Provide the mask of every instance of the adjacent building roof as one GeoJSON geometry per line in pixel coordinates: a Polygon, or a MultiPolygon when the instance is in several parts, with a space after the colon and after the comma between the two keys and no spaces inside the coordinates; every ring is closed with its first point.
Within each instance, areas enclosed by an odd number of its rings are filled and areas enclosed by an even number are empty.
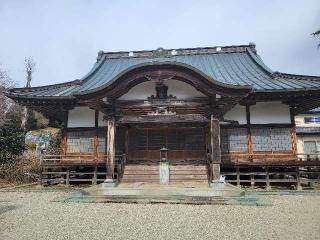
{"type": "Polygon", "coordinates": [[[307,113],[311,114],[315,114],[320,113],[320,107],[316,107],[318,108],[315,108],[307,112],[307,113]]]}
{"type": "Polygon", "coordinates": [[[99,52],[97,61],[89,73],[80,80],[60,84],[31,88],[18,88],[10,90],[7,94],[14,97],[31,98],[48,98],[52,97],[59,98],[73,97],[75,94],[79,94],[94,90],[106,85],[113,81],[125,71],[135,66],[143,64],[162,63],[173,63],[182,64],[197,69],[213,81],[217,81],[224,84],[236,86],[251,86],[255,92],[266,91],[284,91],[310,89],[320,88],[320,77],[288,74],[278,72],[274,72],[265,65],[257,53],[254,44],[235,46],[201,48],[179,49],[171,49],[167,50],[162,48],[152,51],[114,52],[99,52]]]}
{"type": "Polygon", "coordinates": [[[316,135],[320,134],[320,127],[297,127],[296,129],[296,133],[299,135],[316,135]]]}

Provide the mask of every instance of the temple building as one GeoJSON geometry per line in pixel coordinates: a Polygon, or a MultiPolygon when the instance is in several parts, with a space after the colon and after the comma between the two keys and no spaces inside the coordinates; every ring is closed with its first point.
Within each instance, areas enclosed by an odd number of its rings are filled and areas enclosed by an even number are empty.
{"type": "MultiPolygon", "coordinates": [[[[15,88],[7,91],[6,95],[17,102],[42,113],[48,117],[64,122],[63,138],[59,156],[45,156],[46,170],[51,166],[59,166],[66,169],[68,180],[70,176],[69,170],[81,166],[93,166],[92,175],[93,182],[152,182],[159,183],[200,182],[205,183],[220,179],[222,169],[231,169],[236,173],[236,166],[259,167],[289,164],[297,160],[297,143],[295,115],[320,106],[320,77],[291,74],[273,71],[266,66],[258,54],[254,44],[247,45],[200,48],[168,49],[159,48],[153,51],[109,52],[100,51],[93,67],[83,78],[64,83],[30,88],[15,88]],[[162,162],[166,162],[168,167],[168,178],[163,180],[159,171],[162,162]]],[[[234,180],[240,182],[240,177],[234,180]]]]}

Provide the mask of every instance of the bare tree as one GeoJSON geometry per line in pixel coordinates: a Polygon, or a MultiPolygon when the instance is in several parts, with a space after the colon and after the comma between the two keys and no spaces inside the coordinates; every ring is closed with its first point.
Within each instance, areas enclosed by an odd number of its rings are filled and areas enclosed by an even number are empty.
{"type": "Polygon", "coordinates": [[[7,118],[7,113],[13,109],[14,109],[14,105],[16,105],[11,99],[7,98],[4,94],[4,92],[7,88],[14,87],[16,84],[9,76],[6,71],[0,68],[0,126],[4,126],[2,125],[7,121],[6,116],[7,118]]]}
{"type": "MultiPolygon", "coordinates": [[[[315,31],[315,32],[310,35],[313,35],[315,37],[320,37],[320,30],[319,30],[315,31]]],[[[320,43],[319,42],[318,47],[320,47],[320,43]]]]}
{"type": "MultiPolygon", "coordinates": [[[[24,62],[25,64],[25,69],[27,74],[26,78],[27,80],[26,84],[26,88],[30,88],[31,87],[32,75],[35,70],[36,63],[35,62],[32,57],[28,56],[30,57],[26,57],[24,62]]],[[[26,132],[26,125],[28,117],[28,111],[27,107],[24,107],[23,110],[23,114],[21,122],[21,128],[25,130],[26,132]]]]}
{"type": "Polygon", "coordinates": [[[26,86],[27,88],[31,87],[32,75],[32,74],[35,70],[36,63],[35,62],[32,57],[28,56],[30,57],[26,57],[24,63],[25,61],[25,68],[27,75],[27,81],[26,86]]]}

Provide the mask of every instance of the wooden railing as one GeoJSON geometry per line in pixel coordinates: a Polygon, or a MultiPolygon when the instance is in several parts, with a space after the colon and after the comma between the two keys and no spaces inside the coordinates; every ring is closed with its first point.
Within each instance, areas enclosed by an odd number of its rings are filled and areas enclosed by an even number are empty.
{"type": "MultiPolygon", "coordinates": [[[[67,186],[71,182],[91,182],[92,184],[96,184],[105,180],[106,178],[106,161],[107,155],[100,156],[99,159],[95,159],[93,155],[87,154],[80,154],[76,155],[42,155],[40,159],[41,168],[40,177],[40,183],[51,182],[64,182],[67,186]]],[[[126,161],[126,157],[125,153],[120,155],[115,155],[114,170],[114,179],[121,179],[123,174],[126,161]]]]}
{"type": "Polygon", "coordinates": [[[261,165],[258,167],[253,167],[249,165],[237,165],[232,168],[226,168],[221,170],[221,174],[226,177],[226,182],[237,184],[239,186],[247,184],[251,185],[252,188],[257,184],[265,184],[266,188],[269,189],[272,183],[283,184],[295,184],[297,189],[302,189],[302,184],[307,185],[310,187],[316,183],[320,183],[320,161],[301,161],[299,165],[291,165],[287,164],[285,165],[269,166],[265,166],[261,165]]]}
{"type": "Polygon", "coordinates": [[[291,152],[262,152],[248,153],[239,152],[235,153],[222,153],[221,157],[221,161],[224,162],[264,162],[271,161],[269,162],[280,161],[293,161],[298,160],[297,155],[296,155],[291,152]]]}
{"type": "Polygon", "coordinates": [[[103,161],[106,157],[106,155],[103,155],[96,159],[93,154],[74,154],[62,155],[58,155],[43,154],[40,158],[40,164],[47,163],[51,163],[70,162],[79,162],[98,161],[103,161]]]}

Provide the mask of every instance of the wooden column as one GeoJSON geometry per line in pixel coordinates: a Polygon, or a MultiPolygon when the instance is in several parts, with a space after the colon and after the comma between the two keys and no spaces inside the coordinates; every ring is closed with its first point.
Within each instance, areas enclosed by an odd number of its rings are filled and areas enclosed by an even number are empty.
{"type": "Polygon", "coordinates": [[[219,120],[214,118],[212,114],[211,117],[211,123],[210,127],[211,139],[211,164],[212,166],[210,167],[211,171],[211,179],[214,180],[219,180],[220,178],[220,168],[221,158],[220,139],[220,129],[219,120]]]}
{"type": "Polygon", "coordinates": [[[107,167],[106,178],[109,179],[113,179],[114,175],[115,148],[115,133],[116,129],[115,124],[115,120],[116,119],[112,118],[108,120],[107,124],[108,128],[107,133],[107,152],[106,169],[107,167]]]}
{"type": "Polygon", "coordinates": [[[290,112],[291,128],[291,136],[292,148],[292,152],[294,156],[297,156],[297,141],[296,130],[295,117],[293,109],[293,106],[290,106],[290,112]]]}
{"type": "Polygon", "coordinates": [[[62,138],[60,146],[60,154],[62,155],[66,155],[67,151],[67,133],[68,117],[68,110],[67,112],[66,110],[65,115],[63,123],[62,134],[62,138]]]}
{"type": "Polygon", "coordinates": [[[247,129],[247,138],[248,152],[250,161],[253,161],[253,147],[252,140],[251,123],[250,106],[251,105],[246,105],[246,113],[247,129]]]}
{"type": "Polygon", "coordinates": [[[99,111],[97,110],[95,110],[95,123],[94,138],[94,158],[95,160],[98,159],[98,127],[99,111]]]}

